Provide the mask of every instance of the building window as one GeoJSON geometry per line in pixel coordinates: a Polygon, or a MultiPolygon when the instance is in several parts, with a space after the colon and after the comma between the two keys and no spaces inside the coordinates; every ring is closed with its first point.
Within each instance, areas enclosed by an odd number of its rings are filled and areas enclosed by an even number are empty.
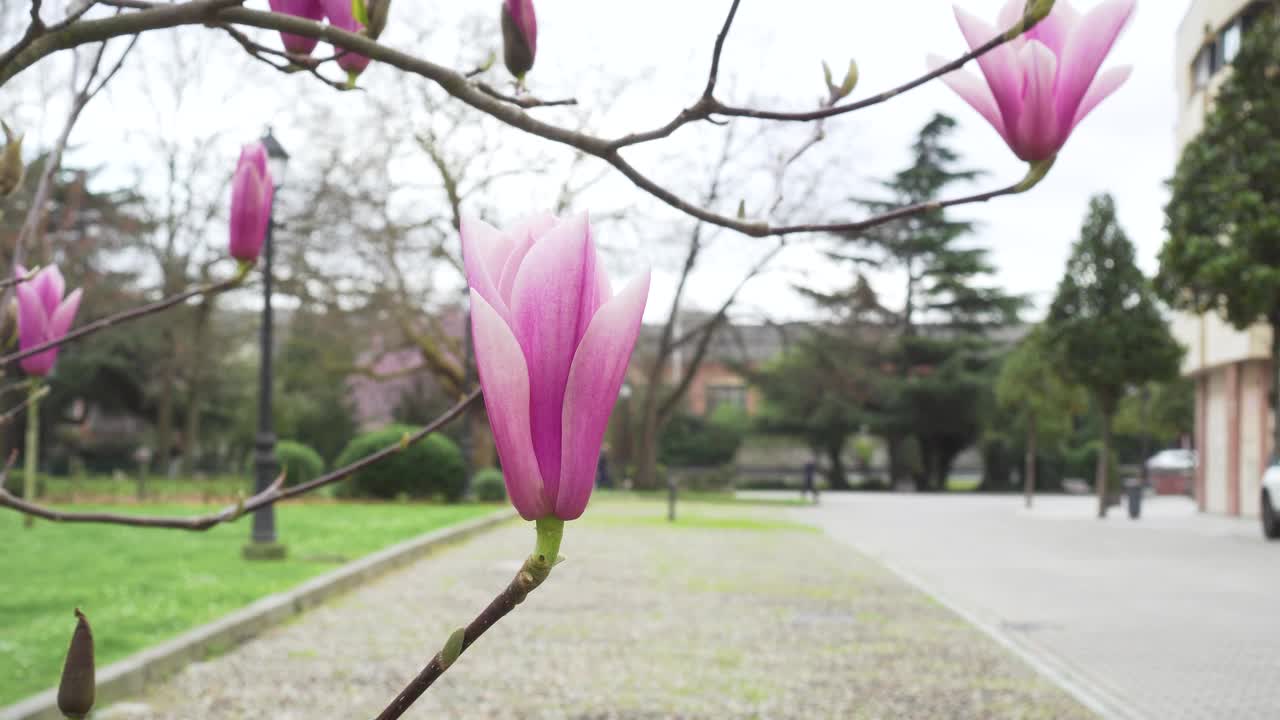
{"type": "Polygon", "coordinates": [[[1240,50],[1242,33],[1242,19],[1239,18],[1234,21],[1221,33],[1218,44],[1222,50],[1222,60],[1224,65],[1233,61],[1240,50]]]}
{"type": "Polygon", "coordinates": [[[721,405],[729,405],[745,412],[747,405],[747,387],[740,385],[709,385],[706,390],[706,411],[709,416],[721,405]]]}
{"type": "Polygon", "coordinates": [[[1193,63],[1194,86],[1197,90],[1207,87],[1217,69],[1217,50],[1215,42],[1211,42],[1203,47],[1197,55],[1193,63]]]}

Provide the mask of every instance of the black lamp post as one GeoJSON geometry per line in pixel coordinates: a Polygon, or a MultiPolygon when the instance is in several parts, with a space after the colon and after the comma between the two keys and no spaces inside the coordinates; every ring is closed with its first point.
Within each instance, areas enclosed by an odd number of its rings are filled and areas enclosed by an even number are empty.
{"type": "MultiPolygon", "coordinates": [[[[260,353],[258,431],[255,440],[255,493],[263,492],[273,482],[279,471],[278,462],[275,455],[276,438],[274,432],[272,405],[272,363],[273,341],[272,288],[272,269],[274,217],[274,201],[284,183],[289,155],[268,129],[261,141],[266,151],[274,191],[262,253],[262,271],[263,303],[260,332],[260,353]]],[[[285,556],[286,548],[277,541],[274,510],[274,505],[268,505],[253,512],[251,541],[244,549],[244,556],[255,559],[279,559],[285,556]]]]}

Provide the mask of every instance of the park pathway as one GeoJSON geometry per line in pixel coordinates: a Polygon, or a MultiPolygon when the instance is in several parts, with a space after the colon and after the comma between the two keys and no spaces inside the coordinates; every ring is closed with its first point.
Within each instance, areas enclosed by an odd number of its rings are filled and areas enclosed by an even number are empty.
{"type": "MultiPolygon", "coordinates": [[[[405,717],[416,718],[626,718],[984,718],[1089,718],[1091,713],[975,628],[878,565],[807,525],[788,520],[787,508],[686,503],[677,526],[668,525],[657,502],[613,502],[596,505],[567,528],[563,552],[568,558],[545,585],[480,640],[405,717]]],[[[532,543],[532,529],[514,522],[418,562],[215,658],[188,668],[134,701],[108,708],[100,720],[173,718],[305,720],[372,717],[440,646],[452,628],[466,623],[510,577],[532,543]]]]}
{"type": "Polygon", "coordinates": [[[1255,521],[1199,515],[1187,498],[1160,498],[1148,503],[1144,518],[1132,522],[1123,511],[1113,510],[1105,522],[1095,519],[1093,498],[1051,497],[1038,499],[1033,510],[1024,511],[1021,497],[864,494],[827,494],[819,507],[803,515],[865,553],[878,558],[1045,665],[1049,672],[1082,692],[1106,717],[1163,720],[1263,720],[1280,716],[1280,544],[1264,542],[1255,521]]]}

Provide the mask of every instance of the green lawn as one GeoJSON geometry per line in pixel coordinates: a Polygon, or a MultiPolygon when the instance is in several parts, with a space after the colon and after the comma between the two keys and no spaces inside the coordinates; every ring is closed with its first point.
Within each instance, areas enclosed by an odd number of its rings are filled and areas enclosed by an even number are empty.
{"type": "MultiPolygon", "coordinates": [[[[333,568],[346,561],[428,531],[495,511],[494,505],[320,504],[280,506],[277,519],[281,540],[289,547],[287,561],[243,561],[240,552],[249,532],[250,518],[201,533],[101,525],[60,525],[39,520],[33,529],[24,531],[20,514],[0,511],[0,687],[0,707],[56,684],[74,623],[73,608],[80,607],[92,624],[99,667],[333,568]]],[[[164,514],[197,513],[214,509],[191,506],[144,506],[123,511],[164,514]]]]}

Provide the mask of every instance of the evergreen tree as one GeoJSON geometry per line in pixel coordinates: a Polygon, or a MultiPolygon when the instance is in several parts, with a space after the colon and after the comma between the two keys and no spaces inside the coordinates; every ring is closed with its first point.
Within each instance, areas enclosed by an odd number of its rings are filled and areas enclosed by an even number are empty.
{"type": "Polygon", "coordinates": [[[1088,390],[1101,417],[1102,450],[1099,457],[1096,479],[1099,518],[1105,516],[1109,483],[1113,420],[1120,402],[1131,387],[1153,381],[1166,380],[1177,376],[1182,350],[1170,334],[1149,283],[1134,262],[1134,247],[1117,223],[1113,198],[1105,194],[1093,198],[1079,239],[1075,244],[1045,324],[1046,340],[1065,378],[1088,390]]]}
{"type": "Polygon", "coordinates": [[[1082,389],[1066,381],[1050,356],[1043,327],[1037,326],[1003,361],[995,385],[996,400],[1001,409],[1012,413],[1013,420],[1025,432],[1025,461],[1023,474],[1025,503],[1030,508],[1036,485],[1036,466],[1040,455],[1039,440],[1060,438],[1070,431],[1073,417],[1085,411],[1088,402],[1082,389]]]}
{"type": "MultiPolygon", "coordinates": [[[[1198,313],[1218,312],[1240,330],[1264,321],[1272,327],[1272,372],[1280,372],[1280,81],[1280,16],[1268,11],[1251,22],[1232,69],[1219,91],[1200,135],[1186,145],[1170,184],[1171,198],[1165,212],[1169,237],[1162,251],[1156,285],[1163,299],[1176,308],[1198,313]]],[[[1275,423],[1276,447],[1280,449],[1280,422],[1275,423]]],[[[1272,410],[1280,415],[1280,404],[1272,410]]]]}
{"type": "MultiPolygon", "coordinates": [[[[894,340],[880,384],[884,403],[875,423],[888,440],[891,469],[895,481],[906,465],[915,464],[913,477],[919,489],[942,490],[956,456],[978,439],[981,431],[980,410],[990,389],[995,355],[989,331],[1015,322],[1023,301],[990,284],[993,269],[986,249],[961,243],[974,229],[972,222],[952,219],[943,208],[883,225],[865,233],[844,237],[844,247],[830,255],[833,259],[863,263],[867,259],[853,254],[856,249],[870,249],[879,268],[894,272],[904,283],[904,303],[900,311],[892,313],[880,327],[894,340]],[[919,463],[907,463],[906,447],[918,448],[919,463]]],[[[961,167],[959,154],[946,143],[956,124],[949,116],[938,114],[923,127],[912,147],[912,163],[881,184],[887,198],[858,200],[871,212],[884,212],[902,206],[938,200],[955,184],[971,181],[981,173],[961,167]]],[[[857,291],[825,295],[812,293],[823,306],[838,311],[857,291]]]]}

